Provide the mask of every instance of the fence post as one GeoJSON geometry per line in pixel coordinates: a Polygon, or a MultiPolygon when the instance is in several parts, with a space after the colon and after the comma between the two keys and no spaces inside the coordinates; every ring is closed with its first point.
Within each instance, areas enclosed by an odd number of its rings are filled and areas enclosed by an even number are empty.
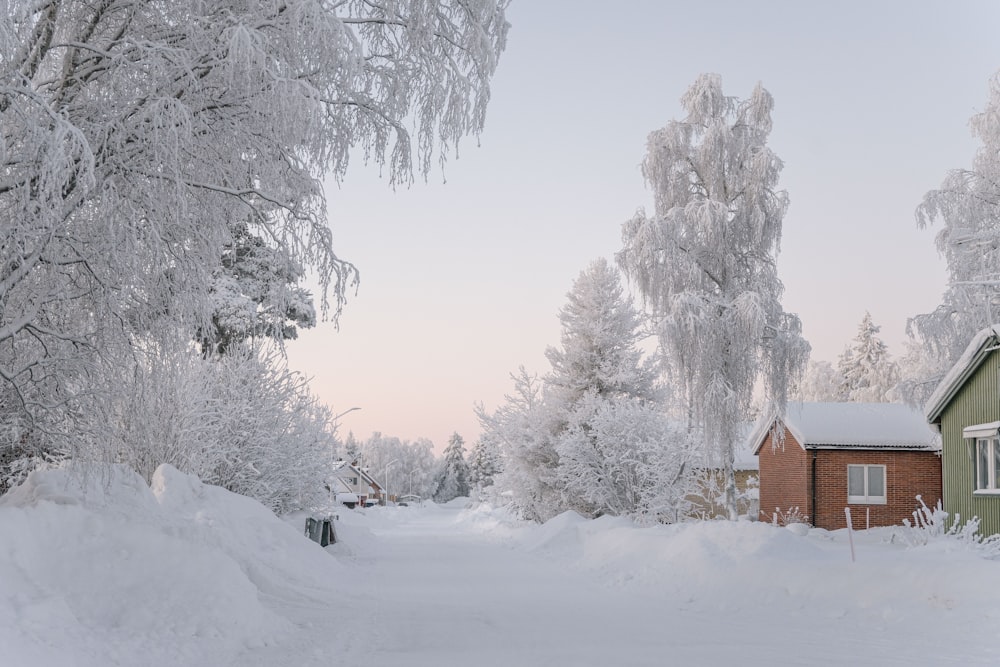
{"type": "Polygon", "coordinates": [[[855,550],[853,540],[853,532],[851,515],[849,506],[844,508],[846,518],[848,535],[851,553],[851,558],[852,562],[855,562],[855,550]]]}

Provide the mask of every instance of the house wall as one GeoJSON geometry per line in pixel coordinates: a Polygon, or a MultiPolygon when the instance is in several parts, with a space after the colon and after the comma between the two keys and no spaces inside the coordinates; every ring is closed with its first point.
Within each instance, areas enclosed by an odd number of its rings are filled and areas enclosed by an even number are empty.
{"type": "Polygon", "coordinates": [[[1000,363],[1000,352],[994,351],[984,361],[943,411],[941,415],[941,429],[943,448],[943,507],[953,517],[958,513],[963,521],[975,516],[980,519],[980,534],[990,535],[1000,533],[1000,496],[974,496],[973,467],[968,442],[962,436],[962,429],[967,426],[1000,420],[1000,392],[998,386],[1000,363]]]}
{"type": "Polygon", "coordinates": [[[774,443],[772,433],[768,435],[759,452],[760,504],[760,521],[771,521],[775,512],[786,513],[797,507],[801,513],[812,519],[811,494],[808,461],[808,454],[786,428],[783,442],[774,443]]]}
{"type": "MultiPolygon", "coordinates": [[[[698,482],[698,493],[686,497],[691,506],[691,515],[703,519],[725,518],[729,515],[724,503],[724,476],[721,470],[704,471],[698,482]]],[[[756,489],[758,484],[758,474],[757,470],[737,469],[734,474],[738,496],[737,509],[741,516],[752,512],[756,517],[759,504],[753,499],[746,497],[747,490],[752,488],[756,489]]]]}
{"type": "Polygon", "coordinates": [[[820,450],[808,451],[816,456],[816,509],[811,519],[814,526],[830,530],[846,528],[845,507],[850,507],[854,529],[884,526],[901,525],[904,519],[913,521],[912,513],[920,506],[915,496],[919,495],[930,508],[941,498],[942,478],[940,458],[936,452],[871,450],[820,450]],[[886,504],[847,504],[847,466],[850,464],[884,465],[886,469],[886,504]]]}

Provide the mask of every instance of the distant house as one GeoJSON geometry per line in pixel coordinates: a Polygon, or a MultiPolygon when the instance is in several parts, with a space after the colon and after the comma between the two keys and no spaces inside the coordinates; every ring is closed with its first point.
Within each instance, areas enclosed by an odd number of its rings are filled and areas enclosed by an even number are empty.
{"type": "MultiPolygon", "coordinates": [[[[700,468],[696,493],[688,496],[692,515],[705,519],[727,517],[724,494],[724,477],[721,467],[711,461],[700,468]]],[[[734,452],[734,473],[737,495],[737,511],[742,515],[757,517],[759,508],[758,499],[758,459],[744,443],[740,443],[734,452]]],[[[745,431],[749,431],[752,425],[747,423],[745,431]]]]}
{"type": "Polygon", "coordinates": [[[339,501],[349,505],[353,503],[363,506],[377,502],[383,502],[383,493],[381,485],[364,469],[345,461],[337,461],[334,465],[331,486],[339,501]],[[350,500],[353,495],[354,501],[350,500]]]}
{"type": "Polygon", "coordinates": [[[991,535],[1000,533],[1000,397],[1000,323],[981,331],[975,336],[959,360],[941,381],[925,406],[926,417],[940,432],[942,441],[943,503],[945,510],[966,520],[974,516],[980,519],[980,534],[991,535]]]}
{"type": "Polygon", "coordinates": [[[759,420],[748,441],[759,461],[759,491],[761,520],[770,521],[775,513],[787,513],[796,509],[814,526],[832,530],[846,527],[845,507],[850,508],[854,528],[899,525],[918,507],[917,494],[931,507],[941,498],[941,464],[938,438],[919,411],[901,404],[877,403],[811,403],[789,402],[783,419],[773,415],[759,420]]]}

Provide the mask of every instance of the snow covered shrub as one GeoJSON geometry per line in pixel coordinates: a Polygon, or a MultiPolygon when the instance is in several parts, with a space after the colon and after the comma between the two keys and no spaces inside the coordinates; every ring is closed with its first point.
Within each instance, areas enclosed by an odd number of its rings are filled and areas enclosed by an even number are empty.
{"type": "Polygon", "coordinates": [[[54,454],[30,454],[18,449],[10,449],[0,456],[0,495],[18,486],[26,480],[29,474],[37,470],[44,470],[57,467],[66,460],[64,455],[54,454]]]}
{"type": "Polygon", "coordinates": [[[915,497],[921,506],[912,513],[914,522],[904,519],[903,523],[906,528],[902,538],[911,546],[924,546],[939,540],[952,540],[971,547],[991,558],[1000,558],[1000,535],[983,536],[979,534],[979,518],[973,517],[962,524],[960,515],[956,514],[950,526],[948,520],[950,514],[944,510],[940,499],[934,508],[929,508],[923,501],[921,495],[915,497]]]}
{"type": "Polygon", "coordinates": [[[607,514],[645,519],[673,521],[685,514],[690,503],[687,497],[691,489],[688,467],[690,463],[690,440],[685,429],[667,420],[659,409],[626,396],[603,398],[586,396],[568,417],[568,430],[556,441],[559,460],[556,476],[575,510],[585,515],[596,516],[607,514]]]}
{"type": "Polygon", "coordinates": [[[148,481],[159,466],[165,463],[209,483],[254,498],[278,513],[311,504],[321,496],[326,472],[332,460],[333,437],[328,410],[310,394],[305,376],[289,370],[277,349],[242,346],[225,355],[206,357],[192,352],[190,344],[175,347],[151,343],[132,357],[124,357],[94,380],[105,383],[94,395],[102,398],[81,411],[75,459],[125,464],[148,481]]]}
{"type": "Polygon", "coordinates": [[[208,483],[216,484],[231,491],[254,498],[279,513],[310,505],[318,501],[332,457],[334,445],[330,410],[310,393],[306,376],[288,369],[282,356],[274,347],[261,350],[246,348],[239,354],[230,354],[211,362],[213,379],[210,400],[220,410],[213,418],[217,430],[214,449],[201,462],[202,471],[192,471],[208,483]]]}
{"type": "Polygon", "coordinates": [[[780,508],[775,508],[775,515],[777,518],[777,525],[782,526],[786,526],[794,524],[800,524],[811,525],[810,518],[807,514],[803,513],[798,506],[789,508],[783,513],[780,508]]]}

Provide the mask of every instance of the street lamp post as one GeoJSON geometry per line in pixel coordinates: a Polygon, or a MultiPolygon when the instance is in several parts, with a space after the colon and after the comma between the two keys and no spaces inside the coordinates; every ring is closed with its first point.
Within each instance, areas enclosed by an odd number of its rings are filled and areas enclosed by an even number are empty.
{"type": "MultiPolygon", "coordinates": [[[[336,506],[335,499],[333,472],[333,466],[335,463],[334,457],[336,452],[331,438],[331,476],[329,479],[330,501],[330,511],[332,512],[336,506]]],[[[362,409],[359,407],[353,407],[332,417],[330,420],[335,426],[338,425],[338,420],[345,415],[351,412],[362,409]]]]}
{"type": "Polygon", "coordinates": [[[387,463],[385,467],[385,475],[384,479],[385,483],[385,503],[388,507],[389,499],[389,483],[388,479],[389,469],[391,465],[399,461],[398,457],[387,463]]]}

